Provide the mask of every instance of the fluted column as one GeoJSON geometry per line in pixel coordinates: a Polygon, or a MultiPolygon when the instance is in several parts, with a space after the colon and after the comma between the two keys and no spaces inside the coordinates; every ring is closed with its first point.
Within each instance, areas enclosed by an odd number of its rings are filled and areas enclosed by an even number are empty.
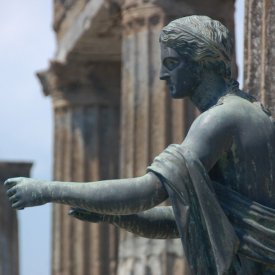
{"type": "MultiPolygon", "coordinates": [[[[197,112],[187,100],[170,100],[164,81],[159,81],[160,62],[159,37],[161,28],[169,21],[182,16],[194,14],[205,14],[222,21],[234,32],[234,1],[207,1],[207,5],[199,1],[155,1],[137,1],[127,0],[123,2],[122,13],[122,24],[123,28],[122,43],[122,80],[121,123],[120,177],[131,177],[143,175],[147,167],[158,154],[170,143],[181,143],[197,112]]],[[[150,274],[155,275],[176,274],[186,274],[186,266],[183,258],[181,245],[179,240],[149,240],[136,237],[129,233],[121,232],[120,237],[118,275],[125,275],[131,274],[135,275],[150,274]]]]}
{"type": "MultiPolygon", "coordinates": [[[[18,236],[18,224],[16,211],[12,209],[6,195],[2,184],[0,184],[0,275],[19,275],[19,263],[18,236]]],[[[12,177],[16,177],[23,176],[28,177],[30,174],[31,163],[15,162],[0,162],[0,183],[3,183],[7,179],[12,177]]]]}
{"type": "MultiPolygon", "coordinates": [[[[63,66],[59,64],[53,64],[50,71],[40,74],[40,78],[44,84],[44,88],[48,89],[53,101],[55,126],[55,153],[54,176],[56,180],[81,182],[86,181],[93,181],[118,177],[119,106],[120,78],[120,63],[93,63],[88,66],[63,66]]],[[[117,229],[112,226],[83,223],[67,216],[69,208],[61,205],[55,205],[53,211],[53,242],[52,275],[86,275],[90,274],[95,275],[115,274],[117,259],[117,229]]]]}
{"type": "Polygon", "coordinates": [[[275,8],[275,0],[246,0],[246,4],[245,9],[246,13],[245,20],[245,52],[244,59],[245,65],[244,82],[245,89],[250,93],[255,96],[261,101],[275,114],[275,35],[275,20],[274,16],[275,8]]]}

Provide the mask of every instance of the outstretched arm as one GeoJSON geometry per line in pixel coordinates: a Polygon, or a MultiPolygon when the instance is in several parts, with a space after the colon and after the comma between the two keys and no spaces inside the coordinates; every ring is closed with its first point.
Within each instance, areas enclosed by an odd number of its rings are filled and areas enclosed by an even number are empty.
{"type": "Polygon", "coordinates": [[[41,205],[50,202],[60,203],[82,208],[98,213],[115,215],[116,214],[131,214],[141,212],[157,205],[167,199],[168,195],[164,187],[157,177],[152,173],[148,173],[141,177],[127,179],[109,180],[98,182],[88,183],[54,182],[40,181],[27,178],[15,178],[7,180],[5,184],[9,198],[14,208],[19,209],[32,206],[41,205]]]}
{"type": "MultiPolygon", "coordinates": [[[[21,209],[32,206],[41,205],[50,202],[54,202],[61,203],[90,210],[91,212],[114,215],[121,214],[133,214],[147,210],[163,202],[168,196],[166,189],[155,174],[151,173],[147,173],[146,175],[136,178],[120,180],[110,180],[92,183],[49,182],[23,178],[17,178],[6,181],[5,185],[8,189],[7,193],[14,208],[21,209]]],[[[223,152],[228,150],[232,144],[235,131],[235,122],[232,118],[232,108],[225,108],[225,104],[205,112],[196,119],[182,145],[182,150],[189,150],[194,153],[208,171],[211,169],[223,152]]]]}
{"type": "Polygon", "coordinates": [[[72,208],[68,214],[80,220],[95,223],[103,222],[107,222],[114,225],[126,230],[139,236],[147,238],[156,239],[179,238],[179,234],[176,223],[172,207],[168,206],[161,207],[156,207],[152,209],[139,213],[130,215],[104,215],[90,212],[86,210],[78,208],[72,208]]]}

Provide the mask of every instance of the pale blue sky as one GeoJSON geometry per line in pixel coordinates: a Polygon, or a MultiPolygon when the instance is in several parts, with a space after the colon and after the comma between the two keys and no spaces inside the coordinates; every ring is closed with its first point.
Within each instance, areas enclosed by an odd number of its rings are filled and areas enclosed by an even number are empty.
{"type": "MultiPolygon", "coordinates": [[[[40,85],[35,75],[36,71],[48,68],[48,60],[54,56],[55,45],[53,33],[51,28],[52,22],[52,0],[44,1],[30,0],[26,1],[18,0],[2,1],[0,13],[0,70],[1,74],[0,81],[0,100],[1,104],[0,115],[1,134],[0,151],[0,159],[12,161],[33,161],[32,177],[50,179],[52,174],[52,111],[50,99],[43,96],[40,85]]],[[[20,255],[21,275],[50,275],[50,232],[51,228],[50,219],[50,205],[28,209],[19,212],[20,232],[20,255]]],[[[242,80],[243,36],[243,10],[244,0],[236,0],[237,12],[236,25],[237,41],[237,51],[240,75],[242,80]]]]}
{"type": "MultiPolygon", "coordinates": [[[[2,1],[0,12],[0,70],[1,74],[0,81],[0,100],[1,104],[0,115],[1,134],[0,151],[0,159],[12,161],[33,161],[32,177],[51,179],[52,139],[52,124],[51,101],[43,96],[40,85],[35,75],[35,71],[47,68],[49,58],[54,56],[54,37],[51,28],[52,18],[52,1],[23,0],[2,1]]],[[[21,275],[50,275],[50,205],[37,208],[28,209],[19,212],[20,232],[20,259],[21,275]]]]}

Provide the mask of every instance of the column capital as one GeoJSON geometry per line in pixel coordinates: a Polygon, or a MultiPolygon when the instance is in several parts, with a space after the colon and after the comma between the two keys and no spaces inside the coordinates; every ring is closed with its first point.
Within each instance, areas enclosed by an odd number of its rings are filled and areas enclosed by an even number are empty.
{"type": "MultiPolygon", "coordinates": [[[[123,6],[122,15],[122,20],[123,32],[125,36],[131,33],[136,33],[150,26],[158,26],[161,28],[163,25],[165,14],[163,10],[160,6],[154,4],[153,1],[148,1],[148,3],[143,3],[139,5],[136,3],[131,4],[126,2],[123,6]]],[[[137,1],[125,1],[128,2],[139,2],[137,1]]],[[[138,1],[141,2],[143,1],[138,1]]]]}
{"type": "MultiPolygon", "coordinates": [[[[121,0],[120,5],[122,12],[122,24],[124,35],[141,31],[145,28],[151,26],[155,26],[161,28],[167,23],[177,18],[184,16],[195,14],[204,14],[204,9],[200,7],[201,3],[197,0],[180,2],[173,0],[168,1],[166,0],[121,0]]],[[[213,3],[218,1],[216,0],[212,0],[213,3]]]]}
{"type": "Polygon", "coordinates": [[[85,64],[63,64],[58,62],[52,61],[48,70],[39,72],[38,71],[37,75],[43,87],[43,91],[46,96],[51,96],[53,101],[54,108],[82,105],[92,105],[96,104],[103,105],[119,105],[119,100],[120,84],[118,80],[120,77],[120,62],[102,62],[85,64]],[[112,86],[108,85],[112,82],[112,86]]]}

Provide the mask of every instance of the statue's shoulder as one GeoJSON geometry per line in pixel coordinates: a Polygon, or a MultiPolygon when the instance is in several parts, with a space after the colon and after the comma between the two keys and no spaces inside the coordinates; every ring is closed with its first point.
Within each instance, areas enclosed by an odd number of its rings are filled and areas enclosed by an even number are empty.
{"type": "Polygon", "coordinates": [[[258,109],[262,107],[256,106],[256,102],[252,102],[244,98],[237,95],[232,94],[228,94],[220,99],[216,104],[206,111],[199,116],[198,121],[201,124],[206,124],[210,125],[210,124],[223,129],[229,129],[230,127],[234,127],[247,121],[251,115],[256,116],[260,115],[258,109]]]}
{"type": "Polygon", "coordinates": [[[246,100],[243,99],[237,96],[231,95],[227,95],[220,98],[217,103],[210,108],[206,111],[201,114],[201,116],[209,119],[212,118],[230,118],[235,116],[236,114],[236,110],[241,109],[247,104],[246,100]]]}
{"type": "Polygon", "coordinates": [[[263,104],[252,97],[247,97],[233,94],[229,94],[219,100],[215,106],[208,110],[209,114],[211,114],[211,117],[215,116],[225,123],[236,126],[239,125],[246,128],[259,126],[262,124],[267,126],[271,122],[275,125],[274,121],[269,110],[263,104]]]}
{"type": "MultiPolygon", "coordinates": [[[[235,108],[239,107],[247,109],[251,109],[251,111],[255,110],[256,111],[260,111],[264,113],[271,118],[271,114],[270,110],[254,97],[251,95],[243,91],[239,90],[233,93],[229,93],[226,95],[220,98],[216,105],[213,106],[213,108],[218,107],[216,106],[224,105],[224,107],[230,110],[230,108],[235,108]]],[[[237,110],[235,109],[235,111],[239,111],[237,110]]]]}
{"type": "Polygon", "coordinates": [[[226,131],[230,128],[235,124],[235,117],[234,109],[236,109],[236,104],[232,102],[224,102],[215,105],[202,113],[196,118],[192,125],[193,130],[194,129],[202,129],[206,130],[207,128],[207,132],[212,131],[210,130],[217,131],[218,129],[221,131],[226,131]]]}
{"type": "Polygon", "coordinates": [[[256,99],[248,97],[241,96],[238,94],[233,93],[229,93],[224,96],[221,97],[218,101],[211,109],[215,109],[220,106],[221,106],[225,109],[231,110],[231,108],[235,108],[238,106],[247,106],[251,104],[252,103],[256,102],[256,99]]]}

